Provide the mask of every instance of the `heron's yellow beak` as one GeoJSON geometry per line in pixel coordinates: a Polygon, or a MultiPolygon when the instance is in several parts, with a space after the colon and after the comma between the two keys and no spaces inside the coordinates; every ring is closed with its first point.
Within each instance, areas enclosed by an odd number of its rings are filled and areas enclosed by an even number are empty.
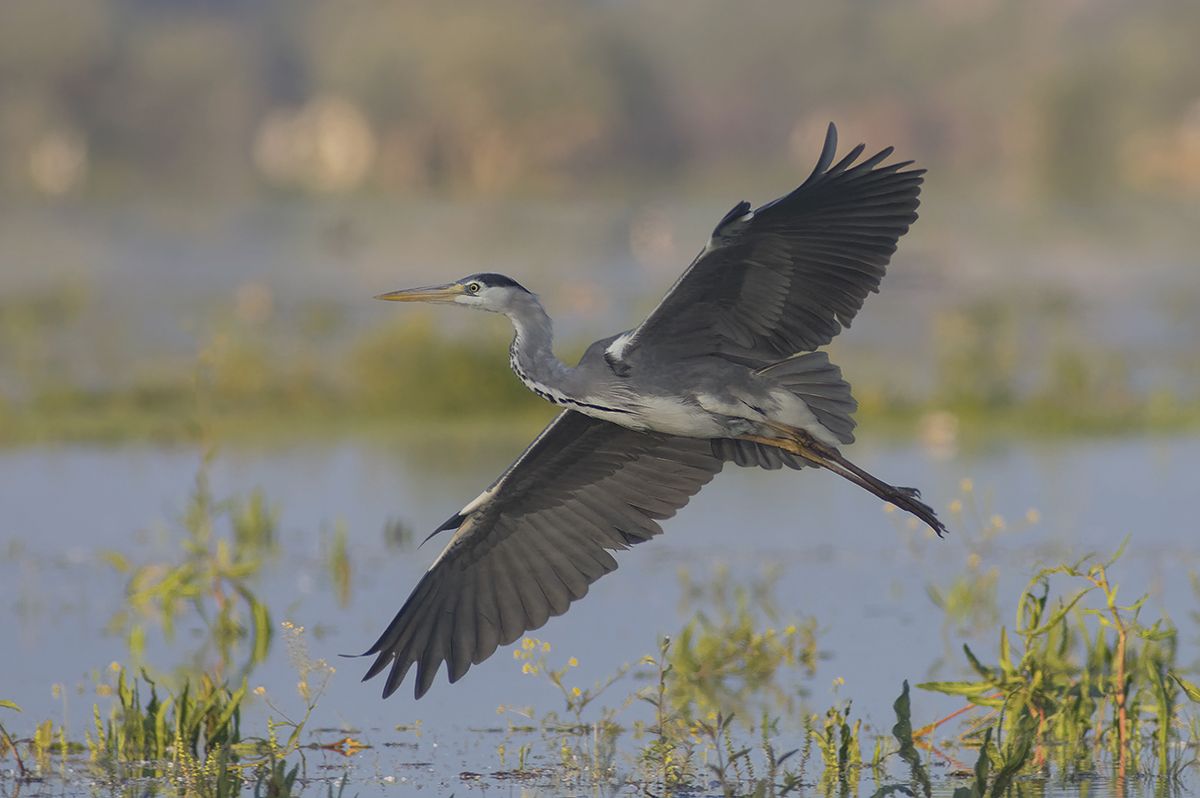
{"type": "Polygon", "coordinates": [[[456,283],[450,283],[442,285],[399,290],[377,295],[376,299],[391,301],[410,302],[453,302],[456,297],[465,293],[464,287],[456,283]]]}

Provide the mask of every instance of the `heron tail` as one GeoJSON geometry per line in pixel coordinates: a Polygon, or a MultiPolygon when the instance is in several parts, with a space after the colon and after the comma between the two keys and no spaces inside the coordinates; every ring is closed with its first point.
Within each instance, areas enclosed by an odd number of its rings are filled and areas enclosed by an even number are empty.
{"type": "Polygon", "coordinates": [[[801,399],[820,423],[844,445],[854,442],[853,428],[857,425],[852,416],[858,405],[852,395],[850,386],[842,377],[842,372],[838,366],[830,362],[825,352],[809,352],[793,356],[757,369],[754,374],[769,378],[801,399]]]}

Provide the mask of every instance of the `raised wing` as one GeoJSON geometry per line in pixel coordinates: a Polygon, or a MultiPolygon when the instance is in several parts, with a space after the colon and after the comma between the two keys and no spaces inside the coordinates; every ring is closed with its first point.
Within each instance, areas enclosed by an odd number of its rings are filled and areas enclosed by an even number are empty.
{"type": "Polygon", "coordinates": [[[724,460],[714,454],[710,441],[638,432],[568,410],[559,415],[494,484],[462,512],[458,531],[423,577],[387,629],[365,655],[378,655],[363,679],[369,679],[391,666],[383,691],[384,698],[396,690],[414,663],[417,667],[415,694],[418,699],[429,689],[443,661],[452,684],[497,649],[567,610],[570,603],[584,596],[592,582],[618,567],[609,550],[625,549],[662,532],[657,521],[670,517],[721,470],[724,460]]]}
{"type": "Polygon", "coordinates": [[[830,123],[821,156],[810,177],[794,191],[753,211],[745,201],[730,211],[715,228],[709,243],[647,319],[634,331],[614,341],[607,357],[616,370],[640,348],[672,357],[715,354],[767,363],[823,346],[852,321],[868,293],[876,292],[898,240],[915,220],[923,169],[905,169],[912,161],[879,166],[893,151],[890,147],[855,165],[865,146],[860,145],[832,166],[837,144],[836,127],[830,123]]]}

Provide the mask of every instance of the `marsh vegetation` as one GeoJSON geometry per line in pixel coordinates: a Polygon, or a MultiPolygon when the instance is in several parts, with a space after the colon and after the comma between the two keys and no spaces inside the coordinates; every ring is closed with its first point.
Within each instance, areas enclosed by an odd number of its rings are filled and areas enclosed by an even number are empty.
{"type": "MultiPolygon", "coordinates": [[[[863,706],[887,690],[876,684],[864,700],[842,676],[820,685],[837,645],[856,637],[818,603],[798,614],[785,599],[788,565],[721,567],[684,563],[674,589],[681,623],[658,636],[621,637],[617,650],[644,652],[609,670],[589,668],[586,655],[556,641],[559,623],[512,646],[512,659],[491,670],[496,721],[481,726],[453,724],[439,708],[391,702],[407,722],[363,727],[326,702],[328,689],[353,661],[333,667],[310,650],[328,651],[328,630],[293,620],[313,610],[289,597],[271,575],[294,570],[280,505],[260,489],[226,496],[216,493],[211,473],[218,458],[211,450],[201,458],[179,520],[160,529],[150,552],[99,547],[74,567],[105,572],[109,593],[89,597],[110,614],[104,634],[122,653],[110,662],[83,662],[91,675],[77,684],[42,684],[54,701],[21,711],[30,683],[10,686],[0,707],[0,755],[5,793],[74,792],[93,784],[122,794],[171,793],[198,795],[390,792],[389,785],[464,790],[509,784],[548,794],[595,794],[847,795],[946,792],[965,796],[1046,794],[1093,784],[1130,793],[1173,794],[1193,783],[1200,739],[1200,697],[1193,657],[1200,618],[1152,609],[1162,603],[1123,578],[1130,552],[1079,557],[1025,571],[1023,588],[995,574],[1014,560],[1002,550],[1048,523],[1034,510],[1011,522],[992,509],[985,493],[965,479],[945,509],[962,532],[961,548],[926,572],[922,625],[942,625],[943,643],[920,670],[900,675],[884,705],[863,706]],[[457,747],[450,760],[426,760],[432,745],[457,747]],[[956,678],[925,678],[947,670],[956,678]]],[[[380,577],[348,541],[343,523],[303,536],[313,559],[300,570],[322,583],[326,603],[354,609],[354,584],[380,577]]],[[[32,567],[33,555],[13,544],[5,558],[7,576],[32,567]]],[[[885,653],[908,637],[902,622],[895,636],[876,640],[885,653]]],[[[831,595],[836,602],[854,602],[854,591],[831,595]]],[[[407,543],[395,556],[415,559],[407,543]]],[[[932,545],[911,536],[908,547],[932,545]]]]}

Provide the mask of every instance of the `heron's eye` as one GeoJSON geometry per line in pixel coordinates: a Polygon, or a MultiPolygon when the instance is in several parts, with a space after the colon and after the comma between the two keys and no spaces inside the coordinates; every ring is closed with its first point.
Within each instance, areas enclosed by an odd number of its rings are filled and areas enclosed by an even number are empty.
{"type": "Polygon", "coordinates": [[[479,292],[481,287],[479,283],[475,282],[471,282],[466,287],[469,293],[475,294],[479,292]]]}

